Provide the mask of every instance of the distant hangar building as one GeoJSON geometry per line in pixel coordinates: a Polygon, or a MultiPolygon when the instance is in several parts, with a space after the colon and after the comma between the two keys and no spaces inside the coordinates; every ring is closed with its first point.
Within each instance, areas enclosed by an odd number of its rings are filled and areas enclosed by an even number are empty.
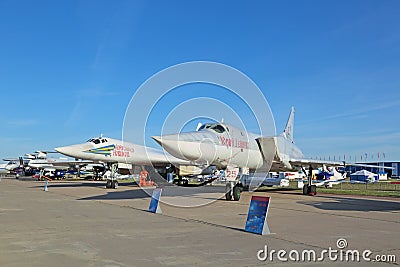
{"type": "Polygon", "coordinates": [[[357,171],[364,170],[370,171],[370,172],[378,174],[381,173],[387,173],[387,176],[390,177],[395,178],[399,178],[400,166],[400,161],[392,161],[378,162],[374,161],[376,162],[358,162],[355,164],[370,165],[375,165],[380,167],[371,167],[351,166],[347,166],[346,169],[347,172],[353,173],[357,171]],[[394,169],[385,169],[381,167],[390,167],[394,169]]]}

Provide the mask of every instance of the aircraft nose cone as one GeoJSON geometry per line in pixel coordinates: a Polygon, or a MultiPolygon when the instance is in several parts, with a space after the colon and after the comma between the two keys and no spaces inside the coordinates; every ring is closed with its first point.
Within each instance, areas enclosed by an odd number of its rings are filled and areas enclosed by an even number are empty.
{"type": "Polygon", "coordinates": [[[87,153],[87,151],[93,148],[90,144],[83,143],[85,144],[79,144],[67,146],[60,147],[54,148],[56,151],[64,155],[75,158],[81,159],[85,159],[92,160],[92,158],[90,156],[93,154],[87,153]]]}
{"type": "Polygon", "coordinates": [[[152,136],[152,139],[156,141],[158,144],[162,146],[162,137],[160,136],[152,136]]]}
{"type": "Polygon", "coordinates": [[[177,157],[182,158],[183,158],[183,156],[181,152],[180,154],[179,143],[179,135],[165,135],[163,136],[152,136],[153,139],[160,145],[169,153],[177,157]]]}
{"type": "Polygon", "coordinates": [[[56,149],[54,150],[64,155],[72,157],[79,158],[80,155],[83,150],[84,150],[82,146],[80,145],[73,145],[69,146],[66,146],[54,148],[56,149]]]}
{"type": "Polygon", "coordinates": [[[60,147],[54,148],[54,150],[62,154],[67,155],[70,150],[68,147],[69,146],[62,146],[64,147],[60,147]]]}
{"type": "Polygon", "coordinates": [[[179,134],[173,134],[169,135],[157,136],[152,136],[153,139],[159,144],[170,154],[178,158],[186,160],[190,160],[190,156],[188,159],[187,154],[186,148],[184,145],[185,142],[182,140],[182,136],[179,134]]]}
{"type": "Polygon", "coordinates": [[[215,155],[215,146],[212,140],[204,139],[204,137],[196,135],[196,133],[181,133],[179,134],[175,134],[159,136],[153,136],[152,138],[159,144],[169,153],[174,156],[181,159],[193,161],[193,160],[210,161],[210,162],[214,159],[215,155]]]}

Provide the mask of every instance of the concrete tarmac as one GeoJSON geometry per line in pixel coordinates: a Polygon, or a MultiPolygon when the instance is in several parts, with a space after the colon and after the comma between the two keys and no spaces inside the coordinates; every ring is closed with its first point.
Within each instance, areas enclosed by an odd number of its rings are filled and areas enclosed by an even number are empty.
{"type": "Polygon", "coordinates": [[[161,198],[170,204],[161,203],[162,214],[154,214],[147,212],[151,197],[138,187],[128,183],[121,184],[119,189],[104,189],[105,182],[94,182],[50,181],[47,192],[43,191],[44,181],[1,179],[0,186],[0,266],[262,266],[266,265],[329,266],[383,266],[398,265],[400,261],[400,200],[326,195],[304,196],[297,192],[244,192],[239,202],[220,200],[220,189],[211,187],[198,191],[188,191],[179,196],[166,192],[161,198]],[[296,250],[300,255],[306,250],[315,250],[317,260],[323,250],[334,249],[340,251],[336,243],[339,238],[347,240],[347,247],[342,249],[343,254],[348,250],[358,250],[361,254],[368,249],[373,253],[367,257],[373,261],[377,256],[396,256],[390,263],[367,262],[360,256],[360,262],[330,259],[327,254],[323,254],[323,261],[296,260],[295,253],[289,258],[289,251],[296,250]],[[271,197],[268,220],[272,235],[263,236],[243,232],[252,195],[267,195],[271,197]],[[270,250],[284,250],[286,261],[278,259],[276,252],[264,261],[258,260],[257,253],[266,247],[270,250]],[[204,203],[208,205],[187,208],[170,205],[172,203],[188,206],[204,203]]]}

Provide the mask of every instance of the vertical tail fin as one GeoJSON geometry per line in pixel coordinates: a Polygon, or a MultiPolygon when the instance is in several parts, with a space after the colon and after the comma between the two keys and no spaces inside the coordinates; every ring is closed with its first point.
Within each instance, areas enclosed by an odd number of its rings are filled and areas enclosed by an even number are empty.
{"type": "Polygon", "coordinates": [[[294,143],[293,133],[294,127],[294,115],[295,111],[294,107],[292,107],[290,113],[286,126],[284,130],[283,134],[285,137],[287,139],[293,143],[294,143]]]}

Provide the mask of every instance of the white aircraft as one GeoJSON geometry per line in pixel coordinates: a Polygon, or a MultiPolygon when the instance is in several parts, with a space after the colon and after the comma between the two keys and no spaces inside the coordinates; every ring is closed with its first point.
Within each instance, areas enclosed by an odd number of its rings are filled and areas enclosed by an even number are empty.
{"type": "Polygon", "coordinates": [[[70,167],[74,167],[77,165],[85,165],[91,163],[92,163],[92,161],[72,160],[73,159],[61,158],[48,158],[44,159],[35,159],[31,160],[28,162],[28,166],[35,169],[48,168],[52,168],[60,170],[68,169],[70,167]]]}
{"type": "Polygon", "coordinates": [[[52,157],[48,157],[48,153],[49,154],[58,152],[52,151],[35,151],[37,152],[25,154],[24,159],[20,158],[20,164],[24,169],[25,173],[30,172],[33,170],[40,170],[40,180],[44,171],[55,172],[58,170],[66,170],[70,168],[91,163],[91,161],[81,161],[60,157],[61,158],[52,157]]]}
{"type": "Polygon", "coordinates": [[[317,186],[331,187],[336,184],[338,184],[342,182],[346,179],[346,172],[342,173],[338,172],[335,167],[326,167],[324,164],[323,167],[319,168],[314,176],[318,179],[314,180],[313,179],[313,184],[317,186]]]}
{"type": "MultiPolygon", "coordinates": [[[[293,137],[294,121],[294,108],[292,107],[286,126],[283,132],[277,136],[267,137],[261,137],[257,135],[224,123],[205,124],[198,128],[198,131],[151,137],[158,143],[168,152],[175,157],[193,162],[193,163],[214,165],[218,168],[224,169],[232,167],[238,167],[242,170],[238,172],[244,174],[247,167],[251,172],[286,171],[292,171],[307,166],[311,169],[324,164],[331,166],[335,166],[344,165],[344,162],[325,161],[319,160],[305,159],[300,149],[295,145],[293,137]]],[[[226,197],[229,201],[233,196],[233,200],[239,200],[243,185],[238,177],[234,182],[227,184],[227,192],[226,197]]],[[[311,176],[309,174],[308,184],[304,185],[303,190],[303,194],[316,195],[316,185],[312,185],[311,176]]]]}
{"type": "MultiPolygon", "coordinates": [[[[157,149],[143,146],[142,145],[134,144],[106,137],[100,137],[98,138],[93,138],[84,143],[74,145],[54,148],[56,151],[62,154],[75,158],[93,161],[94,162],[104,162],[110,164],[112,172],[111,179],[107,181],[106,188],[118,188],[118,182],[114,179],[116,170],[118,163],[124,163],[142,166],[167,166],[171,164],[176,165],[189,165],[188,161],[176,158],[157,149]]],[[[158,180],[158,184],[163,181],[158,180]]],[[[156,177],[152,177],[153,180],[156,177]]]]}
{"type": "Polygon", "coordinates": [[[17,159],[4,159],[3,160],[8,162],[0,165],[0,174],[4,174],[15,173],[15,170],[19,168],[20,166],[20,164],[17,159]]]}
{"type": "Polygon", "coordinates": [[[47,154],[52,153],[57,153],[53,151],[35,151],[37,152],[25,154],[25,158],[29,160],[41,159],[45,159],[47,158],[47,154]]]}

